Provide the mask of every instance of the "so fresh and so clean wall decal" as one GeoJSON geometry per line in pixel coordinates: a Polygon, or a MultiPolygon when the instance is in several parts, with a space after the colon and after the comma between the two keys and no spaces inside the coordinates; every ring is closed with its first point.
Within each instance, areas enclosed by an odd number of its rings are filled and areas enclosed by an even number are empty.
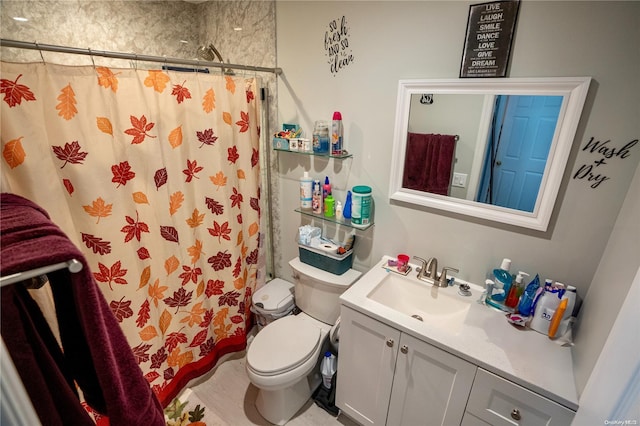
{"type": "Polygon", "coordinates": [[[328,62],[331,72],[334,76],[342,69],[346,67],[354,61],[354,56],[349,43],[349,28],[347,25],[346,17],[343,15],[341,19],[337,20],[331,20],[328,25],[328,29],[325,31],[324,42],[325,53],[328,57],[328,62]]]}
{"type": "Polygon", "coordinates": [[[611,146],[611,140],[601,141],[591,137],[582,149],[582,151],[587,151],[592,154],[596,154],[597,158],[590,164],[586,163],[580,166],[574,174],[572,179],[585,179],[591,183],[590,188],[596,188],[605,181],[610,179],[603,171],[604,167],[599,167],[607,165],[610,160],[619,159],[624,159],[629,157],[631,153],[631,149],[638,143],[638,139],[632,140],[620,147],[611,146]]]}

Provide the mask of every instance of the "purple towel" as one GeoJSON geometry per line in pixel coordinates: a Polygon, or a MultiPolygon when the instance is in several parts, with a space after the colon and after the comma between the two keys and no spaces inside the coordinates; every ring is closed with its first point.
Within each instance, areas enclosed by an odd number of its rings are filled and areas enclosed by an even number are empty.
{"type": "Polygon", "coordinates": [[[52,288],[64,355],[57,354],[47,332],[42,330],[41,314],[35,312],[27,292],[12,287],[22,285],[18,283],[2,288],[2,330],[3,338],[38,414],[43,424],[59,424],[53,419],[64,418],[64,424],[86,424],[83,419],[76,417],[70,407],[82,407],[70,382],[74,379],[83,392],[87,403],[97,411],[108,416],[111,425],[165,425],[162,407],[143,376],[125,337],[95,281],[84,256],[58,227],[51,222],[46,211],[28,200],[12,194],[2,194],[0,198],[0,218],[1,272],[2,276],[75,259],[83,264],[82,271],[74,274],[65,269],[47,274],[52,288]],[[32,344],[31,350],[25,351],[24,344],[32,344]],[[45,350],[50,353],[46,355],[39,353],[45,350]]]}
{"type": "Polygon", "coordinates": [[[403,180],[403,187],[420,191],[444,195],[448,195],[450,184],[456,142],[454,136],[450,135],[430,134],[408,133],[403,180]]]}

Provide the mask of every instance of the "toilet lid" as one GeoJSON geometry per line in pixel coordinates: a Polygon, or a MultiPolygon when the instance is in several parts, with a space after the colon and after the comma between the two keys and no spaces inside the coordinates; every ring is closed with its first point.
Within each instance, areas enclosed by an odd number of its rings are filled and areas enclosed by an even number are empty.
{"type": "Polygon", "coordinates": [[[264,327],[256,336],[250,345],[247,355],[247,363],[256,373],[267,375],[275,375],[292,369],[304,363],[316,350],[320,342],[320,329],[309,322],[301,319],[296,316],[290,315],[277,320],[264,327]]]}

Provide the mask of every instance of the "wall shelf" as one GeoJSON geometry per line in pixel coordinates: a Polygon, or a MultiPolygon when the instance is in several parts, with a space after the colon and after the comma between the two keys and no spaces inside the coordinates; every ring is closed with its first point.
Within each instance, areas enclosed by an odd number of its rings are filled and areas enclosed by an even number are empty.
{"type": "Polygon", "coordinates": [[[327,217],[322,214],[316,214],[310,211],[306,211],[296,207],[295,211],[303,215],[311,217],[328,222],[339,224],[359,230],[363,230],[363,231],[368,229],[375,224],[372,222],[366,225],[356,225],[352,224],[350,219],[336,219],[336,217],[327,217]]]}
{"type": "Polygon", "coordinates": [[[276,151],[282,152],[286,152],[296,154],[312,156],[328,158],[343,159],[350,158],[354,155],[353,154],[347,153],[337,156],[338,155],[333,155],[317,153],[313,152],[297,151],[292,151],[287,149],[273,148],[276,151]]]}

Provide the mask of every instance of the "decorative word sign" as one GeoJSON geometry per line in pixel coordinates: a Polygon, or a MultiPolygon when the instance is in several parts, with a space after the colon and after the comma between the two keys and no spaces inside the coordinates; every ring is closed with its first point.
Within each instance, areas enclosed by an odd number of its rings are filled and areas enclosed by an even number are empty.
{"type": "Polygon", "coordinates": [[[349,45],[348,33],[349,29],[344,15],[339,22],[332,20],[329,24],[328,29],[325,33],[324,42],[325,51],[328,56],[328,62],[331,72],[335,76],[341,70],[353,62],[354,58],[352,51],[349,45]]]}
{"type": "Polygon", "coordinates": [[[597,154],[598,159],[591,164],[584,164],[573,174],[573,179],[585,179],[591,183],[590,188],[596,188],[602,183],[609,179],[608,175],[603,174],[599,167],[608,164],[607,161],[615,159],[624,159],[629,157],[631,149],[638,143],[638,139],[634,139],[623,146],[619,148],[614,147],[610,145],[611,140],[603,141],[597,141],[592,137],[583,148],[582,151],[587,151],[593,154],[597,154]]]}
{"type": "Polygon", "coordinates": [[[498,1],[470,6],[465,42],[460,73],[460,77],[505,77],[519,8],[519,0],[513,1],[498,1]]]}

